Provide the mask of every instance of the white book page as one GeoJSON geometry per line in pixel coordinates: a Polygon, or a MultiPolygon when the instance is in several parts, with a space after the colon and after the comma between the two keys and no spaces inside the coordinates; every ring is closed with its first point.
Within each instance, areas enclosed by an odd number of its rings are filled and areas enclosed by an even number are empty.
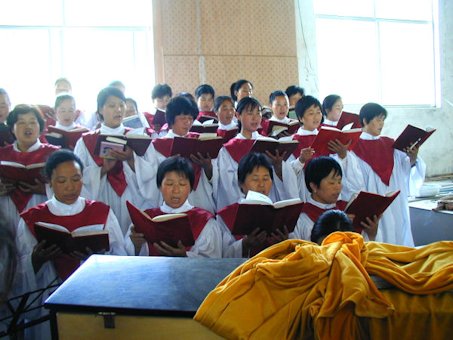
{"type": "Polygon", "coordinates": [[[292,205],[298,204],[302,202],[299,198],[293,198],[295,199],[290,199],[279,201],[274,203],[274,207],[277,208],[279,208],[292,205]]]}
{"type": "Polygon", "coordinates": [[[245,199],[240,203],[243,204],[255,204],[268,205],[272,205],[273,203],[271,199],[267,196],[258,192],[253,191],[249,190],[245,199]]]}
{"type": "Polygon", "coordinates": [[[54,230],[67,233],[69,234],[70,233],[68,229],[63,226],[56,224],[44,222],[37,222],[34,224],[38,225],[54,230]]]}
{"type": "Polygon", "coordinates": [[[104,225],[102,224],[94,224],[96,225],[91,225],[80,227],[76,229],[72,232],[72,235],[77,236],[95,233],[97,233],[101,231],[104,231],[104,225]]]}
{"type": "Polygon", "coordinates": [[[152,222],[162,222],[179,218],[186,216],[188,215],[185,213],[174,213],[172,214],[167,214],[156,216],[150,220],[154,221],[152,222]]]}

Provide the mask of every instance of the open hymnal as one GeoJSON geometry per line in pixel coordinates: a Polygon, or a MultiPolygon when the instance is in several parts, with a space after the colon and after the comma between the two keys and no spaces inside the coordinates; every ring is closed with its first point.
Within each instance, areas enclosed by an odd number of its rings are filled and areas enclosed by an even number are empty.
{"type": "Polygon", "coordinates": [[[223,138],[219,136],[215,133],[204,133],[195,138],[179,137],[175,136],[172,144],[171,155],[179,155],[186,158],[190,158],[190,154],[196,155],[199,153],[205,157],[210,156],[210,158],[217,158],[219,152],[222,147],[224,142],[223,138]]]}
{"type": "Polygon", "coordinates": [[[366,218],[368,217],[372,219],[374,215],[379,216],[383,213],[399,194],[401,192],[399,191],[392,192],[385,195],[381,195],[374,193],[369,192],[361,191],[354,197],[349,201],[345,209],[346,214],[354,214],[353,225],[357,232],[361,232],[363,228],[361,225],[361,222],[366,222],[366,218]]]}
{"type": "Polygon", "coordinates": [[[78,251],[86,253],[88,247],[92,252],[109,251],[109,236],[103,225],[93,225],[80,227],[71,232],[65,227],[57,224],[41,222],[36,222],[34,226],[35,235],[38,241],[46,240],[47,245],[56,244],[65,253],[69,254],[74,251],[78,251]]]}
{"type": "Polygon", "coordinates": [[[333,127],[327,126],[322,126],[319,130],[319,132],[316,137],[311,146],[315,151],[316,154],[321,155],[327,155],[333,152],[329,151],[328,142],[337,140],[341,143],[345,145],[350,142],[348,149],[351,150],[356,145],[359,140],[362,130],[360,129],[349,129],[353,124],[348,124],[341,130],[333,127]]]}
{"type": "Polygon", "coordinates": [[[148,148],[152,140],[150,136],[143,134],[130,134],[124,135],[106,135],[100,134],[98,137],[95,153],[96,154],[102,157],[107,157],[109,149],[124,151],[125,147],[126,146],[130,147],[138,156],[143,156],[148,148]]]}
{"type": "Polygon", "coordinates": [[[235,203],[220,210],[218,214],[223,220],[232,233],[236,235],[247,235],[257,228],[264,230],[269,234],[273,233],[278,229],[282,230],[286,226],[288,232],[292,232],[294,229],[302,209],[303,203],[300,199],[293,199],[285,200],[273,203],[268,196],[253,191],[249,191],[246,198],[239,203],[235,203]]]}
{"type": "Polygon", "coordinates": [[[126,117],[123,119],[122,124],[126,127],[132,128],[133,129],[140,128],[144,127],[142,120],[141,120],[139,115],[131,115],[133,116],[126,117]]]}
{"type": "Polygon", "coordinates": [[[186,213],[167,214],[156,216],[152,218],[145,212],[139,209],[127,200],[126,205],[136,232],[144,234],[145,239],[150,243],[153,243],[162,241],[173,247],[177,246],[178,241],[181,241],[186,247],[191,246],[195,243],[190,223],[190,222],[186,213]]]}
{"type": "Polygon", "coordinates": [[[265,122],[262,122],[263,128],[265,135],[273,137],[278,135],[284,131],[287,131],[289,135],[296,133],[299,128],[300,124],[298,120],[290,120],[289,123],[285,123],[278,121],[273,120],[269,120],[265,122]]]}
{"type": "Polygon", "coordinates": [[[51,144],[60,146],[63,148],[68,148],[73,150],[77,142],[81,137],[85,133],[89,131],[87,128],[81,127],[75,129],[69,130],[65,130],[58,128],[54,126],[48,126],[48,131],[45,135],[46,140],[51,144]]]}
{"type": "Polygon", "coordinates": [[[296,140],[280,141],[269,138],[264,139],[256,139],[250,151],[251,152],[266,153],[264,152],[268,151],[275,156],[278,150],[280,156],[286,152],[284,159],[285,160],[289,159],[288,158],[298,146],[299,142],[296,140]]]}
{"type": "Polygon", "coordinates": [[[31,184],[36,184],[34,179],[38,179],[42,182],[47,182],[43,171],[45,164],[44,162],[39,163],[35,163],[27,165],[11,161],[0,161],[0,179],[11,183],[24,182],[31,184]]]}
{"type": "Polygon", "coordinates": [[[216,133],[218,128],[218,123],[213,119],[209,119],[211,120],[206,120],[202,122],[201,122],[197,120],[194,121],[191,128],[190,127],[190,132],[203,133],[216,133]]]}

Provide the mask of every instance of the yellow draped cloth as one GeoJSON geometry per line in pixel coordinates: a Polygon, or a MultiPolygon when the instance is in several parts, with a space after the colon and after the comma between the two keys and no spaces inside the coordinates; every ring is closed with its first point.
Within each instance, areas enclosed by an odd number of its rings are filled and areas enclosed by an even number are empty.
{"type": "Polygon", "coordinates": [[[453,331],[453,293],[446,291],[453,290],[453,242],[437,242],[419,249],[374,242],[365,243],[359,233],[337,232],[328,236],[321,246],[303,240],[287,240],[266,249],[252,258],[236,269],[210,292],[193,318],[224,338],[237,339],[328,339],[395,338],[404,331],[404,338],[442,338],[453,331]],[[407,315],[411,314],[411,299],[417,299],[415,306],[424,322],[414,322],[408,325],[426,327],[426,319],[429,320],[428,334],[407,329],[408,320],[400,316],[398,304],[403,304],[407,315]],[[382,278],[399,289],[378,290],[371,278],[372,274],[382,278]],[[440,303],[445,315],[431,321],[429,308],[435,310],[440,303]]]}

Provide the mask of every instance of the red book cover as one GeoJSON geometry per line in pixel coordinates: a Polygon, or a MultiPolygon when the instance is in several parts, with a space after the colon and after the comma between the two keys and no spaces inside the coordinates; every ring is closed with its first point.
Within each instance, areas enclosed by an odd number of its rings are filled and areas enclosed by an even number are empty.
{"type": "Polygon", "coordinates": [[[217,135],[223,138],[225,143],[232,139],[233,138],[238,134],[238,129],[237,127],[229,130],[225,130],[219,129],[217,131],[217,135]]]}
{"type": "Polygon", "coordinates": [[[87,128],[82,127],[71,130],[66,130],[60,129],[54,126],[48,126],[48,132],[45,136],[47,140],[50,144],[56,145],[73,150],[78,140],[79,140],[83,133],[90,132],[87,128]]]}
{"type": "Polygon", "coordinates": [[[223,138],[220,137],[214,134],[213,136],[207,136],[205,140],[201,134],[199,138],[195,138],[179,137],[175,136],[172,144],[171,155],[179,155],[186,158],[190,158],[191,153],[192,154],[196,155],[198,152],[205,156],[209,155],[212,159],[217,158],[219,152],[222,147],[224,142],[223,138]]]}
{"type": "Polygon", "coordinates": [[[318,135],[317,135],[311,146],[315,151],[316,155],[329,155],[331,152],[328,147],[328,143],[337,139],[343,144],[347,144],[350,140],[351,143],[348,149],[352,150],[359,140],[362,130],[360,129],[340,130],[334,127],[322,126],[319,131],[318,135]]]}
{"type": "Polygon", "coordinates": [[[163,126],[167,123],[166,119],[165,112],[157,109],[154,115],[153,122],[154,130],[156,131],[160,131],[163,126]]]}
{"type": "Polygon", "coordinates": [[[271,154],[276,155],[277,150],[281,156],[285,151],[286,153],[284,160],[287,160],[297,147],[299,143],[297,140],[284,141],[280,141],[268,139],[256,139],[250,151],[251,152],[265,153],[265,151],[269,151],[271,154]]]}
{"type": "MultiPolygon", "coordinates": [[[[222,209],[218,213],[234,235],[249,235],[254,229],[258,228],[266,231],[269,235],[278,229],[283,229],[283,226],[287,226],[288,232],[293,232],[302,209],[303,203],[300,199],[292,199],[274,203],[252,198],[248,195],[246,199],[239,203],[233,204],[222,209]]],[[[249,193],[258,194],[249,191],[249,193]]]]}
{"type": "Polygon", "coordinates": [[[47,182],[43,171],[45,164],[44,162],[40,163],[36,163],[28,165],[24,165],[16,162],[8,161],[0,161],[0,177],[1,179],[11,183],[21,182],[25,182],[31,184],[35,184],[35,180],[36,178],[43,182],[47,182]]]}
{"type": "Polygon", "coordinates": [[[356,128],[362,128],[360,121],[360,118],[358,114],[343,111],[341,115],[339,120],[338,120],[336,128],[341,129],[345,126],[349,124],[353,123],[351,127],[351,128],[355,129],[356,128]]]}
{"type": "Polygon", "coordinates": [[[35,235],[38,241],[46,240],[48,245],[55,244],[60,247],[64,253],[69,254],[74,251],[79,251],[85,253],[88,246],[93,252],[105,251],[109,251],[109,238],[108,231],[104,229],[99,230],[94,230],[94,228],[87,227],[80,227],[71,232],[63,226],[49,223],[37,222],[34,226],[35,235]]]}
{"type": "Polygon", "coordinates": [[[193,235],[189,219],[186,213],[160,215],[152,218],[128,201],[126,201],[127,208],[136,232],[144,234],[145,239],[150,243],[153,243],[162,241],[173,247],[176,247],[179,240],[187,247],[194,245],[195,241],[193,235]]]}
{"type": "Polygon", "coordinates": [[[417,146],[420,147],[436,130],[434,129],[427,131],[411,125],[407,125],[407,126],[400,135],[395,141],[393,145],[394,148],[400,150],[404,152],[404,149],[417,146]]]}
{"type": "Polygon", "coordinates": [[[378,216],[382,214],[400,193],[399,189],[398,191],[389,193],[385,196],[370,192],[360,191],[358,195],[349,202],[344,211],[348,214],[354,214],[355,216],[353,221],[353,225],[357,232],[361,232],[363,228],[359,222],[366,222],[367,217],[371,218],[375,215],[378,216]]]}

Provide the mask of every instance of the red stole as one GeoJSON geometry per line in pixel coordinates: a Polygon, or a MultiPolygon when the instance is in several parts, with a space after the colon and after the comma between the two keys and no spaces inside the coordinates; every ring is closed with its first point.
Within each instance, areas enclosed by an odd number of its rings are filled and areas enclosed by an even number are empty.
{"type": "MultiPolygon", "coordinates": [[[[209,220],[215,216],[211,213],[203,209],[194,207],[190,210],[185,212],[188,216],[193,236],[195,241],[197,240],[200,234],[209,220]]],[[[152,218],[157,216],[166,214],[159,208],[154,208],[144,211],[152,218]]],[[[152,243],[148,243],[149,251],[149,256],[159,256],[158,252],[155,248],[152,243]]],[[[190,250],[192,247],[186,247],[186,250],[190,250]]]]}
{"type": "Polygon", "coordinates": [[[386,137],[380,137],[379,139],[369,140],[360,139],[353,150],[356,155],[370,166],[374,172],[378,175],[384,184],[388,186],[390,181],[390,178],[392,174],[394,165],[394,156],[393,139],[386,137]]]}
{"type": "Polygon", "coordinates": [[[234,138],[227,142],[224,146],[228,152],[235,162],[239,163],[242,158],[243,157],[248,153],[249,153],[252,148],[255,141],[254,139],[242,139],[234,138]]]}
{"type": "MultiPolygon", "coordinates": [[[[125,190],[126,190],[127,184],[125,175],[123,171],[123,161],[116,161],[115,165],[107,174],[107,180],[111,185],[116,194],[121,197],[125,190]]],[[[88,133],[82,136],[82,138],[91,156],[97,165],[97,166],[102,167],[103,163],[103,158],[95,154],[96,144],[97,146],[97,140],[101,130],[96,130],[96,131],[88,133]]],[[[125,132],[129,131],[127,128],[125,132]]]]}
{"type": "MultiPolygon", "coordinates": [[[[45,162],[52,153],[60,148],[49,144],[42,144],[40,148],[34,151],[30,152],[19,152],[14,150],[13,145],[9,145],[1,149],[0,156],[0,160],[5,161],[11,161],[25,165],[45,162]]],[[[9,194],[11,199],[15,205],[19,213],[23,211],[33,195],[34,194],[25,192],[17,188],[9,194]]]]}
{"type": "Polygon", "coordinates": [[[305,213],[314,223],[318,219],[320,215],[326,211],[336,209],[341,210],[343,211],[346,207],[347,203],[348,202],[344,201],[339,200],[341,201],[337,201],[335,207],[330,208],[328,209],[324,209],[307,202],[303,205],[301,213],[305,213]]]}
{"type": "Polygon", "coordinates": [[[316,137],[316,135],[302,135],[294,134],[292,140],[296,140],[300,143],[299,144],[293,153],[294,157],[297,158],[300,156],[301,150],[307,148],[311,146],[316,137]]]}
{"type": "MultiPolygon", "coordinates": [[[[36,237],[34,229],[35,222],[44,222],[56,224],[66,227],[71,232],[80,227],[98,224],[103,224],[105,230],[105,225],[107,221],[108,215],[110,209],[109,206],[101,202],[85,200],[85,207],[81,212],[75,215],[67,216],[58,216],[51,213],[46,203],[43,203],[29,209],[21,214],[21,216],[34,236],[36,237]]],[[[60,278],[63,280],[67,279],[80,265],[80,260],[74,258],[66,254],[62,254],[53,261],[56,270],[60,278]]]]}
{"type": "MultiPolygon", "coordinates": [[[[173,142],[173,138],[167,138],[157,138],[154,140],[152,142],[155,149],[157,151],[167,158],[172,156],[171,153],[173,142]]],[[[194,181],[194,185],[193,190],[196,190],[198,186],[201,175],[202,168],[199,165],[195,164],[191,161],[192,166],[194,170],[194,174],[195,176],[194,181]]],[[[189,138],[195,138],[195,139],[199,138],[199,133],[190,132],[184,137],[189,138]]]]}

